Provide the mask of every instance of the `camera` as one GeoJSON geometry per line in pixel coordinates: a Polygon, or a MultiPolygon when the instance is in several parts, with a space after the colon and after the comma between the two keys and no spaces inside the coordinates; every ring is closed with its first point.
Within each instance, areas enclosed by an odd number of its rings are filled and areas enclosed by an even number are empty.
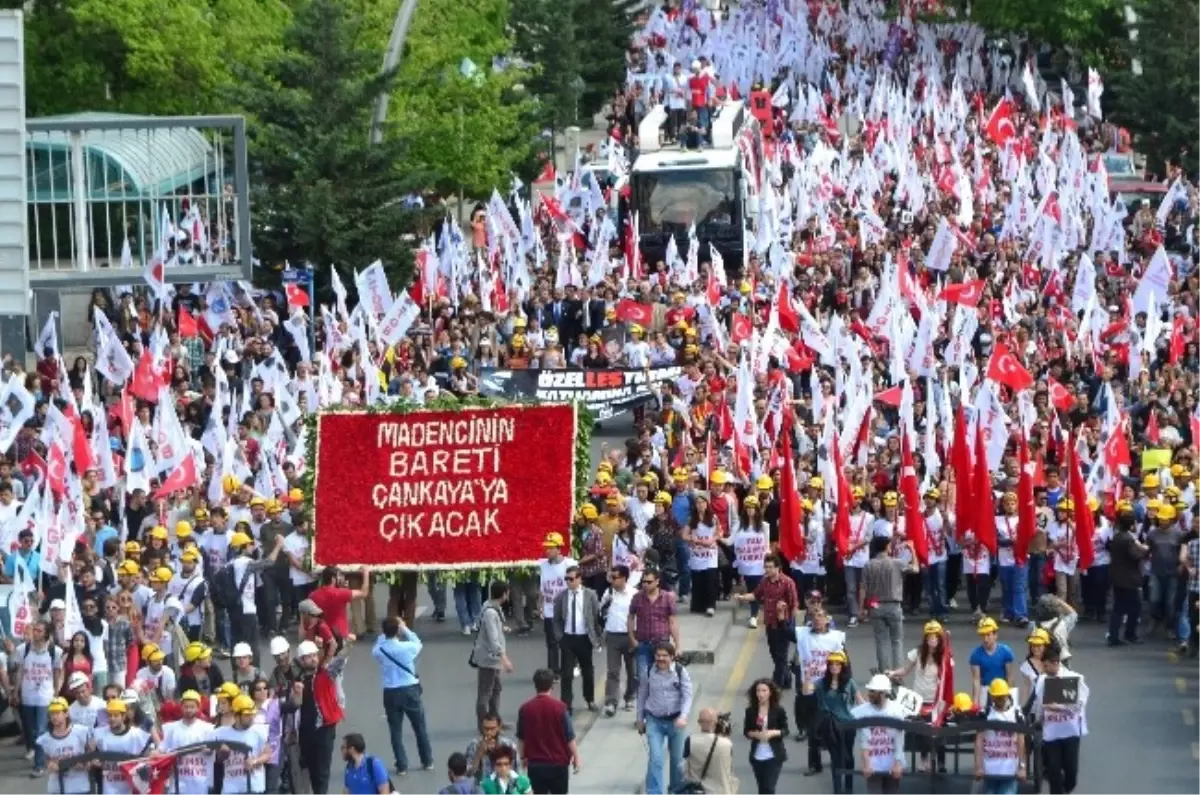
{"type": "Polygon", "coordinates": [[[729,737],[733,734],[733,727],[731,717],[731,712],[719,713],[716,718],[715,732],[718,736],[729,737]]]}

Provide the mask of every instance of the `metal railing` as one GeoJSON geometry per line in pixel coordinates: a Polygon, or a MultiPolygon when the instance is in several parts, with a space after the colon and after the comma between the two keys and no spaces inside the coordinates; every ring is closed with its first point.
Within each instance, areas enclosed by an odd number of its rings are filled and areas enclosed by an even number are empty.
{"type": "Polygon", "coordinates": [[[67,117],[26,120],[26,171],[30,277],[32,283],[66,282],[83,287],[137,282],[145,266],[157,256],[164,260],[168,281],[202,281],[248,277],[251,265],[248,171],[244,120],[238,116],[165,117],[83,114],[67,117]]]}

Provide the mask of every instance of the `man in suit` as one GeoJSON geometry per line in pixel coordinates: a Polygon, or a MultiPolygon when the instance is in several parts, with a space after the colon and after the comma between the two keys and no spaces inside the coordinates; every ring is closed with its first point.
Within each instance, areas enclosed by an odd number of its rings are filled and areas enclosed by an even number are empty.
{"type": "Polygon", "coordinates": [[[583,697],[588,709],[594,712],[598,710],[595,698],[595,675],[593,650],[601,646],[599,600],[594,590],[583,587],[582,578],[578,566],[573,566],[566,569],[565,578],[567,588],[554,599],[554,629],[562,654],[562,672],[560,698],[566,705],[569,711],[573,711],[574,684],[572,673],[577,664],[582,678],[583,697]]]}
{"type": "Polygon", "coordinates": [[[594,294],[585,289],[582,293],[581,299],[584,307],[585,322],[584,323],[586,332],[590,335],[599,333],[605,324],[607,306],[602,294],[598,292],[594,294]]]}
{"type": "Polygon", "coordinates": [[[580,299],[578,291],[574,285],[567,285],[565,292],[565,296],[561,303],[561,318],[557,324],[560,334],[560,339],[574,339],[585,330],[584,301],[580,299]]]}

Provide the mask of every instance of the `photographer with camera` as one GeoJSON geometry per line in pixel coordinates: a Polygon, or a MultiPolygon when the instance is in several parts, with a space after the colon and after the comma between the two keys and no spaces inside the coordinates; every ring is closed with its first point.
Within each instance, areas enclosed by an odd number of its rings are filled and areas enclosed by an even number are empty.
{"type": "Polygon", "coordinates": [[[712,708],[703,708],[698,715],[699,731],[686,737],[684,750],[685,764],[685,785],[679,792],[689,792],[728,795],[738,792],[739,783],[733,772],[733,759],[732,726],[729,713],[717,714],[712,708]]]}

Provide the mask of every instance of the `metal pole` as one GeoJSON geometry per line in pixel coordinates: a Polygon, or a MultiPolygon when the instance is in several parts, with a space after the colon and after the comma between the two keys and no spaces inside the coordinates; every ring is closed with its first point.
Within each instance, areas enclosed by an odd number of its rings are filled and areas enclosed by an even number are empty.
{"type": "Polygon", "coordinates": [[[75,241],[76,256],[75,260],[79,271],[86,272],[90,270],[90,255],[87,192],[87,179],[82,132],[72,130],[68,135],[71,163],[71,190],[74,210],[73,229],[75,241]]]}
{"type": "MultiPolygon", "coordinates": [[[[383,72],[388,74],[398,66],[410,23],[417,4],[417,0],[405,0],[397,13],[383,64],[383,72]]],[[[382,142],[382,126],[386,120],[390,93],[386,90],[380,93],[376,101],[376,106],[370,133],[370,140],[373,145],[382,142]]]]}

